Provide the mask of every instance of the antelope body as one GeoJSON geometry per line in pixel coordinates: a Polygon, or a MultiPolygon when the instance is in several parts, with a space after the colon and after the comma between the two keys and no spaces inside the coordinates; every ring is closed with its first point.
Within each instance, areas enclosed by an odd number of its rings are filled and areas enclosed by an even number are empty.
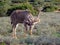
{"type": "Polygon", "coordinates": [[[25,10],[16,10],[12,12],[11,15],[11,22],[13,30],[13,37],[16,38],[16,28],[18,24],[19,23],[20,23],[24,24],[26,32],[28,29],[27,30],[28,27],[26,26],[29,26],[30,34],[32,34],[32,30],[33,30],[35,24],[41,21],[40,20],[38,17],[34,17],[29,11],[25,10]]]}

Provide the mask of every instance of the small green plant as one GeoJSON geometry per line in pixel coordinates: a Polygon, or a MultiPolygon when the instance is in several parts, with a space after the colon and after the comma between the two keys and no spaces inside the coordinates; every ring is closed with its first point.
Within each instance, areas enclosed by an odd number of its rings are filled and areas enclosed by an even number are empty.
{"type": "Polygon", "coordinates": [[[25,41],[26,44],[27,42],[27,45],[31,45],[30,44],[32,45],[33,43],[33,39],[31,38],[27,38],[25,41]]]}
{"type": "Polygon", "coordinates": [[[1,42],[0,45],[6,45],[6,43],[5,42],[1,42]]]}

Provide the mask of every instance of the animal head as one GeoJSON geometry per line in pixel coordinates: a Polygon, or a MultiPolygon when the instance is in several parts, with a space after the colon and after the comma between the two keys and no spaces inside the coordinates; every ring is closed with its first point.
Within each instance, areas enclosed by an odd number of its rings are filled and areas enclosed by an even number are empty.
{"type": "Polygon", "coordinates": [[[36,24],[40,22],[40,21],[39,17],[35,17],[34,20],[34,24],[36,24]]]}

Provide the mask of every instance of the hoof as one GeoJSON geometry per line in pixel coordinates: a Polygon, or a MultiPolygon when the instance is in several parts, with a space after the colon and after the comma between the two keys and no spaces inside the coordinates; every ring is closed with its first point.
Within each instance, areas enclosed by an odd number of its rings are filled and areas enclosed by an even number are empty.
{"type": "Polygon", "coordinates": [[[29,34],[32,35],[32,30],[30,30],[29,34]]]}
{"type": "Polygon", "coordinates": [[[16,35],[12,35],[12,39],[13,38],[17,39],[17,36],[16,35]]]}

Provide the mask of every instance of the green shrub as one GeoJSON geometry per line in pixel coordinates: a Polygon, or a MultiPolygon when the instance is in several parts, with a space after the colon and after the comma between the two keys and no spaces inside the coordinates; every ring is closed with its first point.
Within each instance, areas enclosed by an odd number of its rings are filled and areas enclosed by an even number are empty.
{"type": "Polygon", "coordinates": [[[27,3],[23,3],[19,4],[15,4],[11,7],[13,8],[8,9],[7,14],[10,15],[13,11],[18,9],[22,10],[26,10],[27,8],[34,16],[35,14],[36,16],[37,12],[31,4],[27,3]]]}
{"type": "Polygon", "coordinates": [[[58,9],[56,6],[47,6],[43,7],[43,10],[42,11],[46,12],[50,12],[54,11],[58,9]]]}
{"type": "Polygon", "coordinates": [[[7,16],[6,13],[7,11],[10,7],[7,3],[1,2],[0,3],[0,17],[3,16],[7,16]]]}

